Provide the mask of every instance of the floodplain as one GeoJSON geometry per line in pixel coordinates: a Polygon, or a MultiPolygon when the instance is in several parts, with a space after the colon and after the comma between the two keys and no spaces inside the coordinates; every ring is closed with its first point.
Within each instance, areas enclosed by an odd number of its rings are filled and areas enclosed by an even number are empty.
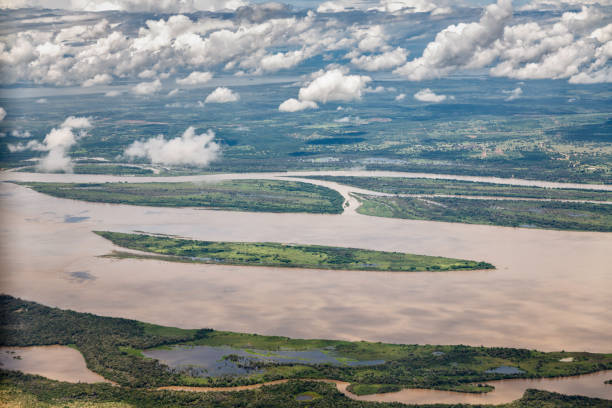
{"type": "MultiPolygon", "coordinates": [[[[403,388],[423,388],[460,392],[456,395],[461,400],[461,393],[485,394],[493,392],[498,379],[566,377],[565,384],[572,389],[577,375],[611,369],[612,355],[607,354],[562,352],[548,353],[522,349],[457,346],[412,345],[324,340],[305,340],[218,331],[211,329],[185,330],[118,318],[111,318],[53,308],[3,295],[0,299],[3,311],[0,317],[3,334],[2,342],[4,346],[20,347],[36,345],[69,345],[82,353],[88,368],[120,386],[128,386],[137,391],[153,392],[157,389],[180,391],[178,386],[185,385],[184,391],[198,391],[197,386],[208,386],[201,391],[215,391],[213,387],[221,387],[218,392],[232,392],[254,388],[240,386],[267,383],[280,384],[279,380],[304,380],[335,384],[347,399],[340,401],[346,403],[351,399],[364,399],[358,395],[368,394],[371,401],[409,401],[400,398],[403,388]],[[225,361],[245,369],[237,372],[208,372],[209,365],[225,361]],[[177,357],[187,355],[188,369],[177,369],[177,357]],[[200,350],[216,350],[214,354],[206,353],[193,354],[200,350]],[[175,360],[165,365],[172,354],[175,360]]],[[[40,380],[24,375],[2,371],[4,388],[53,397],[53,387],[36,389],[35,383],[40,380]]],[[[582,394],[608,398],[610,390],[603,379],[611,370],[592,378],[601,383],[594,390],[580,389],[582,394]]],[[[52,352],[66,350],[60,346],[53,349],[19,349],[53,359],[52,352]]],[[[528,381],[505,388],[498,397],[507,398],[509,389],[526,391],[528,381]]],[[[106,394],[97,392],[89,385],[80,392],[92,391],[97,399],[106,394]]],[[[115,402],[123,402],[115,393],[115,402]]],[[[415,390],[417,395],[408,398],[418,397],[422,390],[415,390]]]]}

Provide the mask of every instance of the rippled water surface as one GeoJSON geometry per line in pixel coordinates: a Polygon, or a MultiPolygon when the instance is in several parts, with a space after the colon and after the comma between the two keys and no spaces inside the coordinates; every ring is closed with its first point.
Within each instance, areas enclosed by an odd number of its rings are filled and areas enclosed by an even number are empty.
{"type": "Polygon", "coordinates": [[[0,184],[1,221],[0,226],[1,285],[4,292],[53,306],[188,328],[212,327],[217,329],[296,337],[383,341],[403,343],[460,344],[527,347],[544,350],[611,351],[612,338],[610,266],[612,262],[612,234],[602,233],[552,231],[379,218],[356,215],[273,214],[144,207],[89,203],[48,197],[15,184],[0,184]],[[207,240],[254,241],[333,245],[436,255],[492,262],[498,269],[490,271],[411,273],[357,272],[169,263],[150,260],[115,260],[97,257],[115,249],[109,242],[93,234],[91,230],[136,231],[173,234],[207,240]],[[66,217],[80,217],[79,222],[65,223],[66,217]]]}

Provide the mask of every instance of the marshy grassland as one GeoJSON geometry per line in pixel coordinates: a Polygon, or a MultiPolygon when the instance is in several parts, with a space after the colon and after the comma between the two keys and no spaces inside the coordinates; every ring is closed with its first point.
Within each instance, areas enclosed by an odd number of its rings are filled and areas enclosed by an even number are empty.
{"type": "Polygon", "coordinates": [[[535,201],[480,199],[471,199],[447,197],[415,197],[381,196],[355,194],[362,204],[356,211],[361,214],[381,217],[491,225],[515,227],[583,231],[591,231],[608,232],[612,231],[612,205],[604,203],[600,204],[554,201],[535,201]]]}
{"type": "Polygon", "coordinates": [[[195,207],[242,211],[271,212],[294,212],[338,214],[343,212],[343,197],[337,192],[328,188],[301,182],[274,180],[231,180],[214,183],[178,182],[122,183],[49,183],[30,182],[21,184],[31,188],[36,191],[56,197],[94,202],[163,207],[195,207]]]}
{"type": "MultiPolygon", "coordinates": [[[[78,391],[93,398],[97,395],[128,396],[139,390],[174,385],[199,386],[238,386],[287,379],[329,379],[350,382],[352,392],[363,394],[407,388],[424,388],[470,392],[486,392],[491,388],[479,387],[476,383],[498,379],[556,377],[589,373],[612,368],[612,354],[603,354],[580,352],[541,352],[533,350],[492,347],[473,347],[462,345],[420,345],[376,343],[363,341],[317,340],[294,339],[283,337],[200,329],[189,330],[155,325],[127,319],[105,317],[54,308],[2,294],[0,298],[0,312],[1,346],[70,345],[82,353],[89,369],[122,386],[131,388],[85,385],[71,385],[3,371],[1,386],[50,397],[78,395],[78,391]],[[309,364],[308,360],[297,363],[259,362],[259,371],[243,376],[193,377],[173,370],[156,360],[143,357],[142,351],[175,345],[192,346],[224,346],[260,352],[286,350],[329,350],[339,357],[360,361],[380,360],[379,364],[365,366],[349,365],[309,364]],[[515,367],[518,371],[512,373],[494,370],[499,367],[515,367]]],[[[330,390],[316,385],[315,389],[300,388],[299,392],[323,390],[327,396],[330,390]]],[[[131,401],[123,399],[110,401],[131,401]]]]}

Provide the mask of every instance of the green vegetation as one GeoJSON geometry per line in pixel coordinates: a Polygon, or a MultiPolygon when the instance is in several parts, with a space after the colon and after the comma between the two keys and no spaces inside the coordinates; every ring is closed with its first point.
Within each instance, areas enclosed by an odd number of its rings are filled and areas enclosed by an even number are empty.
{"type": "MultiPolygon", "coordinates": [[[[282,379],[332,379],[350,382],[360,392],[380,390],[384,386],[440,389],[475,392],[471,383],[507,378],[530,378],[574,375],[598,371],[612,368],[612,354],[578,353],[561,352],[549,353],[521,349],[456,346],[410,345],[324,340],[305,340],[216,331],[210,329],[190,330],[162,327],[125,319],[104,317],[47,307],[39,304],[1,295],[0,300],[0,346],[74,345],[83,355],[90,369],[121,385],[136,388],[149,388],[170,385],[199,385],[224,386],[252,384],[282,379]],[[196,378],[176,374],[155,360],[143,358],[138,350],[175,344],[220,346],[274,351],[279,349],[308,350],[332,348],[337,355],[358,360],[385,360],[382,364],[371,366],[350,366],[310,365],[306,363],[262,364],[263,372],[247,376],[196,378]],[[511,375],[487,371],[502,366],[519,367],[524,373],[511,375]],[[572,356],[573,361],[564,363],[558,360],[572,356]]],[[[83,385],[81,389],[98,390],[100,395],[111,389],[121,393],[128,391],[115,387],[83,385]]],[[[318,385],[314,388],[299,389],[294,395],[307,391],[328,395],[329,390],[318,385]]],[[[30,383],[31,377],[10,374],[10,378],[30,383]]],[[[73,387],[68,385],[51,382],[60,387],[73,387]]],[[[56,385],[45,390],[38,390],[43,394],[56,385]]]]}
{"type": "Polygon", "coordinates": [[[305,391],[295,396],[295,399],[299,401],[311,401],[313,400],[322,398],[323,397],[319,394],[313,391],[305,391]]]}
{"type": "Polygon", "coordinates": [[[301,182],[270,180],[233,180],[214,183],[85,183],[81,184],[71,183],[21,183],[37,191],[57,197],[95,202],[165,207],[202,207],[244,211],[275,212],[342,213],[343,197],[336,191],[323,187],[301,182]]]}
{"type": "Polygon", "coordinates": [[[402,387],[398,385],[384,384],[352,384],[348,387],[348,391],[349,391],[356,395],[366,395],[382,393],[387,393],[401,391],[402,387]]]}
{"type": "MultiPolygon", "coordinates": [[[[75,164],[73,171],[76,174],[96,174],[119,175],[132,175],[145,176],[154,175],[154,171],[148,168],[137,166],[133,166],[121,164],[93,163],[86,163],[84,164],[75,164]]],[[[36,167],[30,166],[32,167],[25,167],[19,170],[21,172],[35,172],[37,171],[36,167]]]]}
{"type": "MultiPolygon", "coordinates": [[[[343,123],[337,122],[341,114],[335,110],[297,112],[289,116],[280,112],[271,112],[268,108],[296,95],[291,87],[271,91],[267,84],[252,84],[243,88],[243,105],[228,110],[225,106],[211,107],[210,115],[203,116],[197,104],[200,94],[181,95],[181,102],[192,106],[184,109],[168,109],[162,99],[134,113],[134,98],[126,97],[110,106],[97,95],[56,95],[53,100],[57,110],[50,110],[26,100],[10,99],[16,110],[22,112],[0,123],[0,132],[8,134],[0,142],[0,166],[5,168],[32,164],[28,159],[40,157],[41,153],[34,151],[9,152],[7,145],[24,141],[10,134],[13,129],[28,129],[40,143],[50,129],[65,119],[62,112],[71,112],[85,116],[95,111],[109,120],[98,121],[87,139],[83,138],[69,154],[75,161],[99,156],[113,163],[133,141],[160,134],[175,138],[190,124],[201,130],[222,129],[215,138],[223,147],[223,155],[205,170],[215,172],[244,172],[365,168],[369,170],[385,170],[506,177],[592,183],[612,183],[612,147],[610,143],[610,126],[609,91],[605,88],[589,90],[587,99],[583,90],[569,87],[561,90],[558,81],[553,81],[534,91],[533,97],[506,103],[491,103],[491,95],[510,84],[495,83],[495,87],[483,89],[482,80],[465,78],[458,84],[445,83],[441,92],[479,95],[470,102],[437,105],[414,103],[409,106],[378,98],[353,107],[350,117],[361,119],[343,123]],[[568,98],[576,98],[581,103],[567,104],[568,98]],[[139,116],[139,124],[133,121],[135,115],[139,116]],[[560,97],[551,100],[552,93],[560,97]]],[[[175,166],[168,170],[174,174],[201,174],[202,169],[175,166]]],[[[402,89],[406,83],[390,81],[387,86],[402,89]]],[[[138,164],[149,164],[143,159],[138,164]]]]}
{"type": "Polygon", "coordinates": [[[356,195],[363,204],[356,210],[361,214],[384,217],[494,225],[518,227],[556,229],[563,230],[596,231],[608,232],[612,231],[612,205],[602,204],[535,201],[503,200],[475,200],[459,198],[435,197],[429,198],[407,197],[384,197],[369,195],[356,195]]]}
{"type": "MultiPolygon", "coordinates": [[[[348,388],[349,391],[357,395],[366,395],[382,393],[387,393],[400,391],[403,387],[399,385],[389,384],[351,384],[348,388]]],[[[459,384],[461,385],[443,386],[437,386],[436,390],[443,390],[468,393],[486,393],[494,390],[494,387],[484,384],[459,384]]]]}
{"type": "Polygon", "coordinates": [[[455,180],[449,180],[418,178],[390,177],[365,177],[331,176],[313,176],[307,178],[337,182],[342,184],[370,190],[393,194],[428,195],[457,195],[526,198],[545,199],[572,200],[607,201],[612,201],[612,191],[583,190],[579,189],[557,189],[526,186],[499,185],[490,183],[455,180]]]}
{"type": "MultiPolygon", "coordinates": [[[[349,248],[309,245],[289,245],[274,243],[211,242],[182,239],[163,236],[98,231],[97,234],[122,247],[162,255],[172,256],[168,260],[193,262],[240,265],[329,269],[387,271],[435,271],[493,269],[492,265],[487,263],[447,258],[349,248]]],[[[121,253],[120,257],[130,257],[129,253],[121,253]]]]}
{"type": "MultiPolygon", "coordinates": [[[[178,408],[205,407],[232,408],[236,407],[253,408],[271,407],[290,408],[305,406],[315,408],[405,408],[410,406],[398,403],[378,403],[354,401],[337,391],[333,385],[308,381],[294,381],[250,391],[205,393],[156,391],[111,386],[107,384],[75,384],[49,380],[41,377],[6,371],[0,371],[0,403],[3,407],[12,408],[34,407],[39,408],[161,408],[174,407],[178,408]],[[298,401],[297,397],[306,395],[313,397],[308,401],[298,401]]],[[[527,390],[521,399],[508,404],[485,407],[510,408],[609,408],[610,401],[576,396],[569,396],[537,390],[527,390]]],[[[428,408],[450,408],[450,405],[427,405],[428,408]]],[[[482,406],[452,405],[457,408],[466,407],[478,408],[482,406]]]]}

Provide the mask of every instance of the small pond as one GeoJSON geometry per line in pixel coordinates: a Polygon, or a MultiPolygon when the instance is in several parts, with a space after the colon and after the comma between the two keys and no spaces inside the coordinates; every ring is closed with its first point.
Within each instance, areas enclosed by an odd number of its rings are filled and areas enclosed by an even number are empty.
{"type": "Polygon", "coordinates": [[[55,346],[11,347],[0,347],[0,368],[8,370],[20,371],[24,373],[39,375],[59,381],[92,383],[107,382],[104,378],[88,369],[82,355],[78,350],[65,346],[53,345],[55,346]]]}
{"type": "Polygon", "coordinates": [[[484,372],[488,373],[505,374],[507,375],[520,374],[524,373],[524,371],[518,368],[509,366],[501,366],[496,368],[487,370],[484,372]]]}

